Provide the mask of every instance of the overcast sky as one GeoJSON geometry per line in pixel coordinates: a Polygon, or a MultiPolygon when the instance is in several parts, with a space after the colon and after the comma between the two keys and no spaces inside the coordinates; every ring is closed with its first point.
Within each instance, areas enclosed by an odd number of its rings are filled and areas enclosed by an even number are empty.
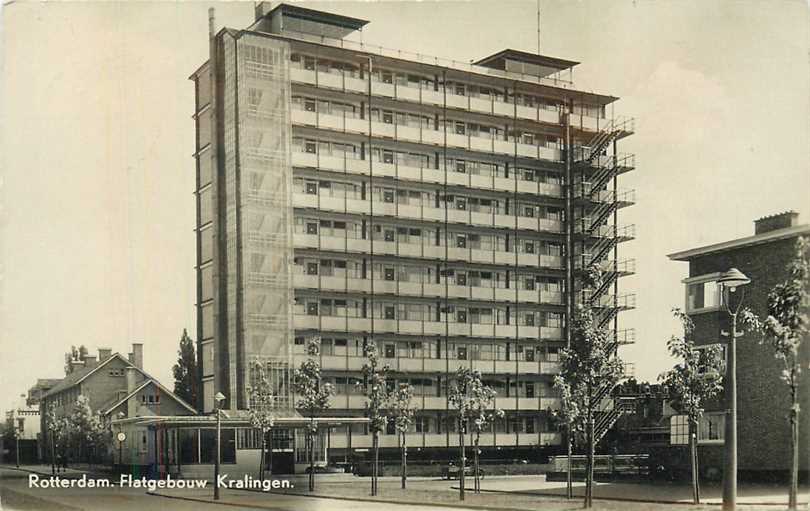
{"type": "MultiPolygon", "coordinates": [[[[171,387],[171,369],[183,327],[195,336],[194,236],[193,85],[187,78],[207,57],[207,8],[216,5],[217,26],[246,27],[253,19],[253,2],[183,2],[37,3],[18,0],[2,9],[2,204],[2,299],[0,367],[0,411],[41,377],[62,377],[63,353],[72,345],[85,344],[93,353],[100,346],[127,353],[131,341],[145,342],[145,369],[171,387]]],[[[637,134],[620,144],[620,150],[637,153],[638,170],[620,179],[622,187],[637,189],[638,204],[621,212],[620,222],[637,224],[638,240],[621,245],[621,257],[636,257],[638,276],[622,279],[621,289],[637,295],[638,310],[621,314],[622,327],[636,327],[639,343],[622,351],[642,378],[653,378],[669,364],[664,341],[677,330],[669,309],[683,305],[686,264],[668,261],[666,253],[751,234],[754,218],[790,209],[799,210],[805,223],[810,221],[810,101],[809,9],[805,1],[541,0],[541,53],[583,62],[574,71],[575,82],[585,88],[622,97],[615,105],[616,114],[636,117],[637,134]]],[[[368,19],[363,41],[468,62],[508,47],[536,52],[536,1],[460,2],[307,2],[306,6],[368,19]]]]}

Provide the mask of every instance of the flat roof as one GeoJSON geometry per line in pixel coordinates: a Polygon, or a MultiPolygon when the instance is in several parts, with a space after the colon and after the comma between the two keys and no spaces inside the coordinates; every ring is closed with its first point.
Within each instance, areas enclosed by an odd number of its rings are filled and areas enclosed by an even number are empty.
{"type": "Polygon", "coordinates": [[[318,10],[310,9],[291,4],[281,3],[266,13],[264,17],[269,17],[278,11],[284,15],[316,22],[334,25],[353,30],[358,30],[370,22],[365,20],[318,10]]]}
{"type": "Polygon", "coordinates": [[[579,62],[517,50],[511,49],[505,49],[494,54],[474,62],[475,65],[479,65],[486,66],[500,59],[518,61],[561,70],[572,68],[579,63],[579,62]]]}
{"type": "Polygon", "coordinates": [[[700,247],[670,254],[668,256],[671,260],[680,261],[688,261],[694,258],[710,254],[742,248],[795,237],[806,234],[810,234],[810,224],[802,225],[779,229],[755,235],[700,247]]]}

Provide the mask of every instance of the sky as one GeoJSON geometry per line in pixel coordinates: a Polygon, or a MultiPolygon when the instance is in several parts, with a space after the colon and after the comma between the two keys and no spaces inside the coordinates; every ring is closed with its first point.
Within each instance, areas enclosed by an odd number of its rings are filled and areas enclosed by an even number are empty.
{"type": "MultiPolygon", "coordinates": [[[[193,107],[193,84],[187,78],[207,57],[207,8],[215,6],[217,27],[243,28],[252,22],[253,2],[29,2],[16,0],[0,10],[2,91],[0,95],[0,355],[0,410],[5,409],[39,378],[63,376],[63,355],[71,345],[85,344],[93,354],[100,346],[127,353],[132,342],[145,343],[145,370],[171,387],[171,372],[183,328],[195,333],[193,107]]],[[[637,274],[621,280],[621,291],[637,294],[637,309],[621,314],[621,328],[636,327],[637,344],[621,349],[625,360],[636,363],[636,377],[651,380],[670,365],[664,341],[679,330],[669,310],[683,305],[686,264],[667,260],[667,253],[753,234],[753,219],[793,208],[805,223],[810,222],[810,20],[807,1],[687,0],[541,0],[540,53],[582,62],[573,72],[578,87],[619,96],[613,113],[636,118],[636,134],[620,143],[620,151],[636,153],[637,170],[620,178],[620,187],[636,189],[638,204],[621,211],[620,223],[637,225],[637,239],[620,247],[620,258],[636,258],[637,274]]],[[[306,6],[370,20],[362,41],[465,62],[508,48],[537,51],[536,1],[441,2],[305,2],[306,6]]]]}

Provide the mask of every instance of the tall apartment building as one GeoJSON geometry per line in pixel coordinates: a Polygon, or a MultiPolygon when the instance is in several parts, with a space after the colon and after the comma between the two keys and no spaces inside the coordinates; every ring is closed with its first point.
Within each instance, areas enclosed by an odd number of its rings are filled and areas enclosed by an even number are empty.
{"type": "MultiPolygon", "coordinates": [[[[560,446],[561,436],[550,424],[550,411],[560,405],[551,381],[559,369],[558,352],[566,343],[566,321],[577,299],[597,304],[600,323],[611,327],[617,343],[632,342],[633,331],[618,331],[617,312],[633,306],[633,295],[619,295],[618,279],[633,271],[633,261],[619,261],[618,244],[633,238],[633,227],[618,224],[619,210],[633,203],[632,192],[618,189],[618,176],[634,168],[633,156],[617,152],[617,142],[632,133],[632,121],[608,117],[606,108],[619,98],[578,90],[570,80],[576,62],[508,49],[469,64],[357,43],[345,38],[368,23],[364,20],[283,4],[271,9],[264,2],[256,7],[256,22],[245,30],[211,29],[211,56],[191,77],[196,87],[196,114],[198,333],[203,411],[212,410],[214,392],[226,395],[225,408],[235,414],[247,407],[251,361],[271,363],[283,406],[291,406],[290,368],[300,363],[308,339],[319,338],[324,378],[337,386],[330,414],[362,417],[365,401],[359,389],[364,343],[377,343],[395,383],[408,382],[415,388],[418,411],[409,446],[428,449],[452,446],[458,442],[446,396],[454,372],[462,365],[478,369],[498,393],[497,404],[507,415],[481,440],[484,448],[527,449],[560,446]],[[600,289],[581,289],[578,272],[590,264],[599,264],[608,276],[600,289]]],[[[330,430],[326,442],[335,456],[371,445],[362,425],[330,430]]],[[[396,447],[396,435],[383,435],[381,446],[396,447]]]]}

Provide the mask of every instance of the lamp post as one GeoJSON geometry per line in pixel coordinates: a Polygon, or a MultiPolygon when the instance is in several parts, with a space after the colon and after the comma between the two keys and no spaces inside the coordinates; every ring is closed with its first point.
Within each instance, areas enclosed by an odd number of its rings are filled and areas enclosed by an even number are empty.
{"type": "Polygon", "coordinates": [[[220,496],[219,486],[218,482],[219,478],[221,455],[220,443],[221,421],[220,410],[221,402],[227,398],[220,392],[217,392],[214,397],[215,403],[216,425],[216,451],[214,471],[214,500],[219,500],[220,496]]]}
{"type": "Polygon", "coordinates": [[[721,331],[721,335],[729,337],[727,356],[725,382],[726,415],[725,420],[725,449],[723,479],[723,511],[732,511],[736,510],[737,482],[737,409],[736,386],[736,339],[744,334],[737,331],[737,316],[742,304],[742,295],[738,301],[736,308],[731,308],[731,294],[735,292],[737,287],[746,285],[751,282],[749,278],[736,268],[732,268],[721,275],[717,282],[724,288],[728,288],[729,293],[725,300],[726,308],[731,317],[731,332],[721,331]]]}

